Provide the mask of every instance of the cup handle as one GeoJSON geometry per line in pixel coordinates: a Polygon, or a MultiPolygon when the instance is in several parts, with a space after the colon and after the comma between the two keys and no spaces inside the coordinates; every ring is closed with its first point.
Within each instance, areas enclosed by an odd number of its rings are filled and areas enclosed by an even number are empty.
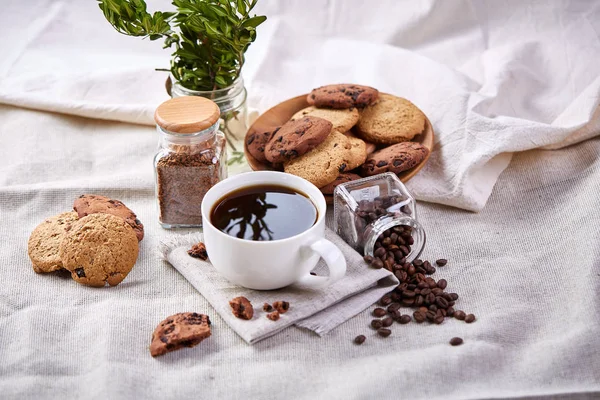
{"type": "Polygon", "coordinates": [[[323,258],[329,269],[329,275],[328,277],[308,275],[302,277],[296,282],[306,288],[317,289],[323,288],[335,282],[344,276],[346,272],[346,261],[340,249],[329,240],[321,238],[309,245],[308,248],[318,254],[322,258],[323,258]]]}

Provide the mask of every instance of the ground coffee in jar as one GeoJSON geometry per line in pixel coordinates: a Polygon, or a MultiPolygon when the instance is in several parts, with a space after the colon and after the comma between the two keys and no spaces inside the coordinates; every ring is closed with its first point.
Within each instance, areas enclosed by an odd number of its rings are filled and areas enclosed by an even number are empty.
{"type": "Polygon", "coordinates": [[[159,106],[155,113],[155,119],[160,137],[159,150],[154,160],[156,183],[156,192],[160,223],[164,228],[197,227],[202,226],[201,203],[207,191],[214,185],[226,177],[226,158],[225,137],[219,130],[219,107],[207,98],[187,96],[170,99],[159,106]]]}

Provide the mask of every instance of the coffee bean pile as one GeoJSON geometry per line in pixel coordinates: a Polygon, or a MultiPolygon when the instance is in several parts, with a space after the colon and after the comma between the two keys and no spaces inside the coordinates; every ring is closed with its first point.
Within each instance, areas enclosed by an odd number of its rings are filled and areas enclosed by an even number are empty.
{"type": "MultiPolygon", "coordinates": [[[[409,237],[411,230],[407,226],[397,227],[388,230],[378,239],[374,256],[364,256],[365,261],[374,268],[385,268],[394,273],[400,282],[396,288],[381,298],[372,313],[376,318],[372,320],[370,325],[381,337],[388,337],[392,333],[390,328],[395,320],[398,324],[407,324],[413,320],[418,323],[428,322],[432,324],[442,324],[446,318],[453,318],[470,323],[474,322],[476,318],[474,314],[467,314],[461,310],[455,310],[456,302],[459,298],[459,294],[447,291],[448,282],[444,279],[436,280],[429,276],[435,273],[436,269],[431,262],[417,259],[412,262],[406,262],[406,256],[410,251],[409,237]],[[403,306],[415,309],[412,315],[402,314],[400,310],[403,306]]],[[[447,265],[447,259],[439,259],[435,263],[439,268],[447,265]]],[[[462,339],[454,338],[450,343],[454,346],[462,344],[462,339]]],[[[365,338],[360,340],[361,345],[367,338],[365,338]]]]}

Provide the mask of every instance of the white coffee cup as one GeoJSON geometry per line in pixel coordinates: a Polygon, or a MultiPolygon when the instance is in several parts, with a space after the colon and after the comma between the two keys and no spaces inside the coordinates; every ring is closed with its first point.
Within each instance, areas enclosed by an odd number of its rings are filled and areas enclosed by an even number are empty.
{"type": "Polygon", "coordinates": [[[209,190],[202,201],[201,208],[203,222],[204,240],[210,260],[216,270],[231,282],[250,289],[268,290],[281,288],[296,283],[309,288],[322,288],[336,281],[346,274],[346,261],[338,247],[324,238],[325,230],[326,203],[323,195],[317,187],[302,178],[286,173],[271,171],[257,171],[232,176],[218,183],[209,190]],[[288,238],[269,241],[252,241],[231,236],[217,229],[210,220],[212,208],[229,193],[241,188],[266,184],[270,185],[274,184],[290,188],[305,194],[310,198],[318,213],[318,218],[313,226],[301,233],[288,238]],[[314,276],[309,274],[322,256],[329,269],[329,276],[314,276]]]}

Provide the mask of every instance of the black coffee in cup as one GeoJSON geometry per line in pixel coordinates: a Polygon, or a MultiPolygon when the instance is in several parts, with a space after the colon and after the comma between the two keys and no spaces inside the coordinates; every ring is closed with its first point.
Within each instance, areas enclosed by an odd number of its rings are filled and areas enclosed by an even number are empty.
{"type": "Polygon", "coordinates": [[[307,195],[291,188],[277,185],[256,185],[239,189],[229,193],[216,202],[211,211],[210,218],[211,223],[219,230],[231,236],[254,241],[268,241],[289,238],[305,231],[314,225],[318,217],[318,210],[307,195]]]}

